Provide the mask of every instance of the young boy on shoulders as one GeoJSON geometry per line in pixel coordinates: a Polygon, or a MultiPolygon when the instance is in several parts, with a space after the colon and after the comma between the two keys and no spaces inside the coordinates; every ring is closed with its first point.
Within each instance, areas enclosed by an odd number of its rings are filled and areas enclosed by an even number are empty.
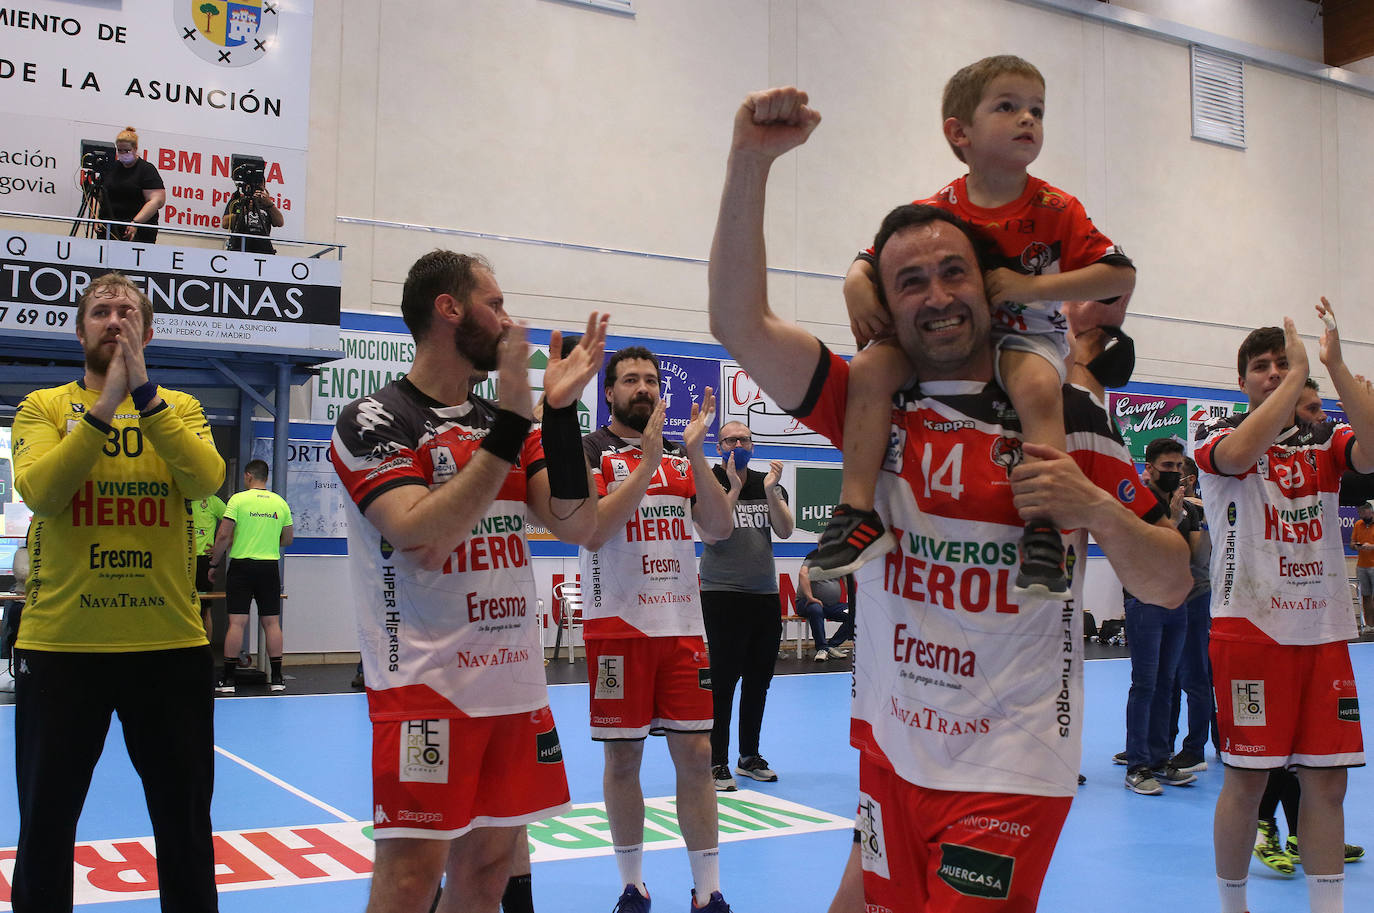
{"type": "MultiPolygon", "coordinates": [[[[1061,301],[1084,299],[1099,302],[1096,314],[1085,314],[1085,325],[1119,326],[1124,316],[1126,298],[1134,287],[1135,271],[1130,259],[1096,229],[1077,199],[1026,172],[1042,148],[1045,82],[1037,68],[1017,56],[987,57],[958,71],[945,86],[942,105],[944,138],[970,171],[923,202],[951,211],[982,230],[997,246],[1002,265],[984,275],[998,342],[997,378],[1020,419],[1024,439],[1066,450],[1062,395],[1067,347],[1061,301]]],[[[810,565],[812,580],[844,575],[890,548],[893,540],[872,508],[878,474],[887,461],[901,458],[882,430],[889,425],[891,396],[913,380],[911,365],[891,337],[891,319],[874,276],[872,256],[867,251],[855,260],[845,279],[844,293],[853,331],[861,346],[873,340],[853,361],[844,431],[845,459],[840,503],[810,565]]],[[[1057,529],[1045,519],[1031,518],[1022,540],[1018,592],[1069,599],[1062,542],[1057,529]]],[[[926,334],[959,336],[971,303],[932,297],[917,315],[926,334]]],[[[936,287],[930,275],[899,276],[899,282],[936,287]]],[[[957,467],[950,467],[950,485],[957,484],[957,467]]]]}

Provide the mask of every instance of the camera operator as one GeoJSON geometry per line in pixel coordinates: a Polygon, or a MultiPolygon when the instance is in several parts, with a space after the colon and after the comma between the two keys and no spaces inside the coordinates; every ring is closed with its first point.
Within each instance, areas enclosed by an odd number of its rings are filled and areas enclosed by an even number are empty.
{"type": "Polygon", "coordinates": [[[103,175],[99,212],[99,217],[119,222],[132,222],[155,227],[141,227],[117,225],[102,226],[101,236],[118,240],[155,243],[157,235],[158,214],[167,199],[164,183],[156,167],[138,155],[138,136],[133,127],[127,127],[115,137],[116,160],[103,175]]]}
{"type": "Polygon", "coordinates": [[[258,237],[230,237],[225,244],[228,250],[275,254],[275,248],[267,238],[273,227],[283,227],[284,219],[266,188],[262,165],[242,164],[235,170],[234,179],[237,185],[236,191],[227,202],[221,221],[222,228],[239,235],[249,235],[258,237]]]}

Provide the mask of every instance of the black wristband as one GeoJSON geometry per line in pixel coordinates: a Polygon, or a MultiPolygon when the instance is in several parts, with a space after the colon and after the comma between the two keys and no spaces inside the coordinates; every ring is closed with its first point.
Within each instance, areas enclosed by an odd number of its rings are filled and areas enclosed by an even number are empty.
{"type": "Polygon", "coordinates": [[[481,448],[488,451],[503,461],[513,464],[517,462],[522,446],[532,424],[532,420],[505,409],[497,409],[495,420],[482,441],[481,448]]]}
{"type": "Polygon", "coordinates": [[[150,380],[129,392],[136,410],[141,413],[143,412],[157,395],[158,384],[150,380]]]}
{"type": "Polygon", "coordinates": [[[582,447],[580,429],[578,425],[575,401],[567,406],[556,409],[550,408],[546,402],[541,430],[548,475],[550,496],[564,500],[578,500],[589,498],[586,459],[582,447]]]}

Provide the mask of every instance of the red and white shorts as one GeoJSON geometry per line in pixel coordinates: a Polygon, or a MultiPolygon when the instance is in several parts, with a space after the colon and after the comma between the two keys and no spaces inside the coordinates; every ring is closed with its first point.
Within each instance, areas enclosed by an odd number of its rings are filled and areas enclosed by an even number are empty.
{"type": "Polygon", "coordinates": [[[1347,645],[1343,642],[1314,645],[1285,645],[1213,639],[1210,648],[1223,763],[1237,768],[1268,769],[1290,765],[1313,767],[1342,767],[1363,765],[1364,755],[1357,692],[1347,645]]]}
{"type": "Polygon", "coordinates": [[[708,653],[700,636],[585,639],[591,692],[590,719],[592,738],[599,741],[644,739],[648,734],[661,735],[668,731],[708,732],[712,729],[713,709],[708,653]]]}
{"type": "Polygon", "coordinates": [[[559,738],[548,706],[536,710],[501,716],[373,722],[374,835],[377,839],[396,837],[454,839],[475,828],[518,826],[563,813],[571,807],[559,738]]]}
{"type": "Polygon", "coordinates": [[[982,792],[956,792],[928,789],[911,784],[865,754],[860,757],[860,802],[856,823],[862,859],[865,908],[870,913],[1022,913],[1035,910],[1040,889],[1073,798],[982,792]]]}

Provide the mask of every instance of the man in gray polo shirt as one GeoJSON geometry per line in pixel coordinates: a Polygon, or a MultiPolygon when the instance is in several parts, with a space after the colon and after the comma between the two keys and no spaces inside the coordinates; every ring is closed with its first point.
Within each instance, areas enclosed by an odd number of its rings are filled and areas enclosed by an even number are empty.
{"type": "Polygon", "coordinates": [[[741,680],[738,774],[769,783],[778,778],[758,751],[764,708],[781,637],[781,612],[777,572],[774,563],[772,533],[788,539],[795,526],[785,490],[780,486],[781,461],[770,461],[767,474],[746,467],[754,446],[749,428],[740,422],[727,422],[721,427],[718,447],[723,459],[712,471],[721,485],[736,496],[733,533],[726,539],[714,541],[706,539],[699,570],[704,622],[709,646],[714,718],[711,736],[713,780],[718,791],[733,791],[738,787],[728,765],[730,727],[736,686],[741,680]],[[743,476],[743,485],[730,485],[730,475],[743,476]]]}

